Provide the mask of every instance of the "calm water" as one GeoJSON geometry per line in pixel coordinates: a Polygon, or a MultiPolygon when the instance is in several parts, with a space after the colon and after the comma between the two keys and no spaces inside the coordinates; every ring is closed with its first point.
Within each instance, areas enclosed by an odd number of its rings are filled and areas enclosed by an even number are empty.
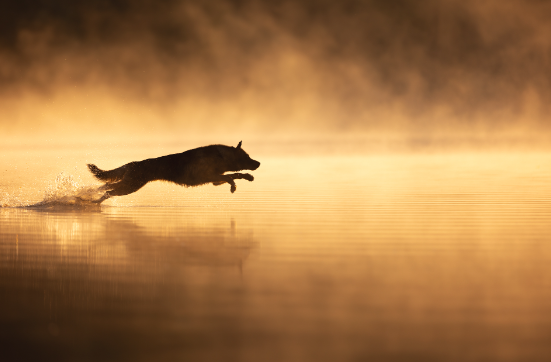
{"type": "Polygon", "coordinates": [[[32,209],[12,207],[42,201],[46,192],[52,197],[65,197],[94,182],[85,169],[86,161],[107,169],[131,161],[176,151],[154,148],[127,150],[44,150],[2,149],[0,167],[0,236],[0,360],[6,361],[416,361],[550,361],[551,353],[551,153],[368,154],[361,156],[275,156],[244,148],[263,165],[253,173],[256,181],[237,180],[237,193],[230,194],[228,185],[188,189],[166,183],[151,183],[134,195],[113,199],[96,208],[57,207],[32,209]]]}

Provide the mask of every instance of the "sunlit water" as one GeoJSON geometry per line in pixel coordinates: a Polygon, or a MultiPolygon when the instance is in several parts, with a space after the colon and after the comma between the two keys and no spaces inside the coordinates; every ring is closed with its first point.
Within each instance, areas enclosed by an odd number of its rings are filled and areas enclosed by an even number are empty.
{"type": "Polygon", "coordinates": [[[186,188],[157,181],[134,194],[106,201],[100,207],[75,205],[73,196],[99,187],[84,167],[88,161],[107,169],[132,161],[164,154],[157,148],[124,150],[43,150],[3,149],[0,165],[0,261],[0,360],[120,361],[551,361],[551,153],[485,153],[329,155],[325,156],[258,154],[245,147],[263,165],[253,173],[256,181],[237,180],[237,193],[229,193],[229,185],[186,188]],[[20,207],[43,202],[42,207],[20,207]]]}

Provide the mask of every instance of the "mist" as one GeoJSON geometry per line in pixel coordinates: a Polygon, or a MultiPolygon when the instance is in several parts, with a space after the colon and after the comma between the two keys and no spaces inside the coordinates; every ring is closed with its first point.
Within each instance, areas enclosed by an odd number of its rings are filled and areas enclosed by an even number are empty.
{"type": "Polygon", "coordinates": [[[424,136],[460,135],[490,137],[551,136],[546,117],[550,92],[550,28],[551,4],[543,1],[338,1],[211,1],[167,1],[162,3],[146,1],[100,1],[77,3],[69,1],[7,1],[0,4],[0,131],[14,139],[78,139],[171,138],[206,134],[303,136],[361,134],[424,136]]]}

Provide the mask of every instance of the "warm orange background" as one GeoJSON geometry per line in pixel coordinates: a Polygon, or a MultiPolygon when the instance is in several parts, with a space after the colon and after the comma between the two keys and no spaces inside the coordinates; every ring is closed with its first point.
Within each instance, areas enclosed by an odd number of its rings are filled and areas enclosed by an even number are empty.
{"type": "Polygon", "coordinates": [[[550,89],[551,51],[551,3],[538,1],[459,0],[439,1],[235,1],[110,1],[78,2],[61,0],[53,1],[5,1],[0,6],[0,131],[3,143],[44,141],[49,142],[176,140],[180,137],[231,135],[240,138],[295,137],[326,135],[379,135],[383,137],[466,137],[514,139],[535,137],[547,139],[551,130],[546,119],[550,89]]]}

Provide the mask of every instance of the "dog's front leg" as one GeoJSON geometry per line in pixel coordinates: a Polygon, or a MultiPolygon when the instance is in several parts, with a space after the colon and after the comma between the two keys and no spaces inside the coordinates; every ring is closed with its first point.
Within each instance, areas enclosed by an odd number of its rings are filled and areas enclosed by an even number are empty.
{"type": "Polygon", "coordinates": [[[233,179],[244,179],[249,181],[253,181],[254,179],[254,178],[251,174],[245,173],[232,173],[234,174],[230,174],[226,175],[229,176],[233,179]]]}
{"type": "Polygon", "coordinates": [[[233,194],[236,190],[236,185],[232,177],[229,176],[231,175],[216,175],[213,179],[208,182],[212,182],[215,185],[219,185],[222,183],[226,182],[230,184],[231,186],[230,192],[231,191],[233,194]]]}

